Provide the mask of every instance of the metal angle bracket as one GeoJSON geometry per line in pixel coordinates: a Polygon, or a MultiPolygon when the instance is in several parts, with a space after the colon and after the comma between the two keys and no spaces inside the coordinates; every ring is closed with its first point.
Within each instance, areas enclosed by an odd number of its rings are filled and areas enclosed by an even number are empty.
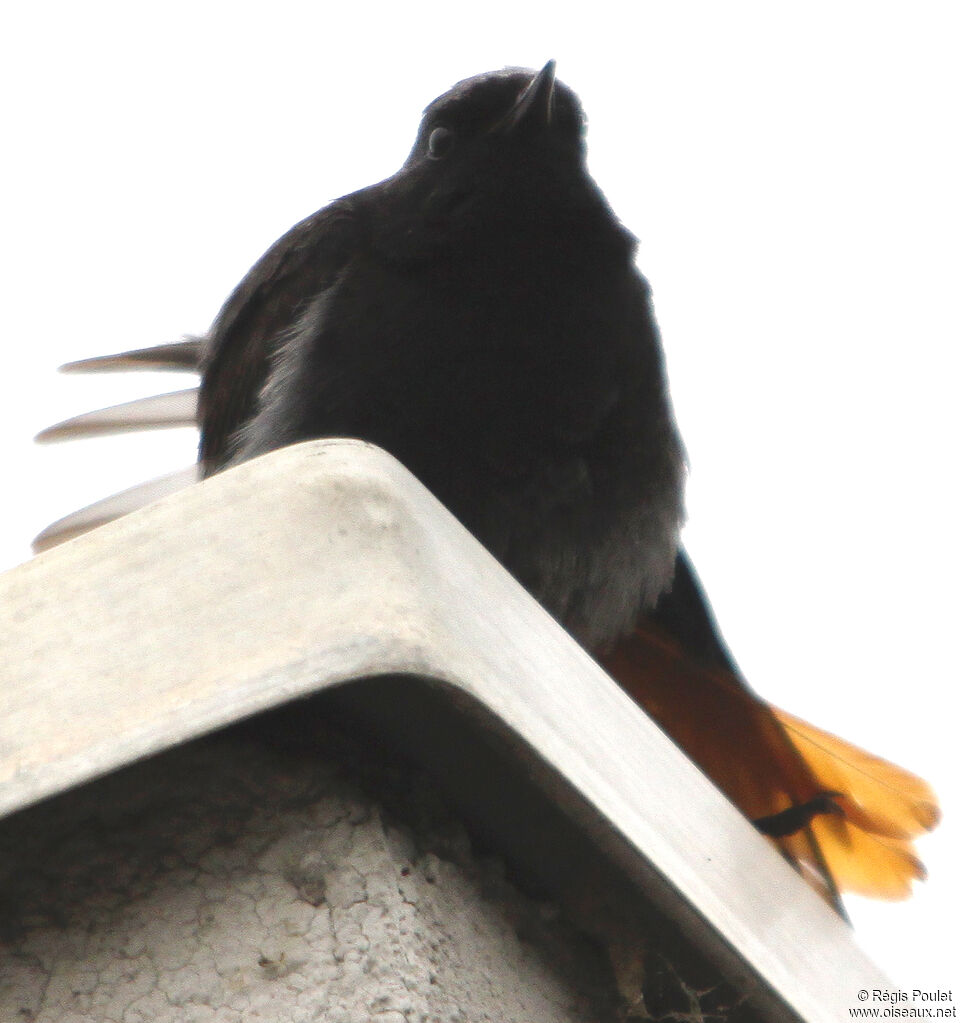
{"type": "Polygon", "coordinates": [[[0,814],[6,814],[233,722],[334,686],[382,675],[418,675],[480,706],[571,789],[611,832],[676,917],[696,921],[701,940],[740,973],[762,980],[783,1017],[833,1023],[846,1016],[852,992],[891,985],[856,946],[849,931],[586,653],[398,462],[377,448],[353,440],[327,440],[298,445],[249,462],[58,547],[0,576],[0,814]]]}

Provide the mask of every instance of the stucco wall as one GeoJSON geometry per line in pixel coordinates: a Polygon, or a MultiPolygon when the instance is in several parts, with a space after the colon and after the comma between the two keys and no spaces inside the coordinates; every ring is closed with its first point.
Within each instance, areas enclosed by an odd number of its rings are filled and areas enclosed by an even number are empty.
{"type": "Polygon", "coordinates": [[[758,1023],[750,986],[727,984],[634,884],[628,882],[528,777],[529,768],[453,707],[426,724],[439,707],[423,691],[377,684],[360,704],[325,699],[298,704],[163,754],[0,822],[0,1023],[298,1023],[319,1020],[335,1023],[606,1023],[634,1021],[758,1023]],[[392,733],[406,743],[386,744],[392,733]]]}
{"type": "Polygon", "coordinates": [[[563,1023],[607,1017],[616,1000],[604,961],[559,920],[556,907],[525,898],[504,881],[500,861],[475,857],[462,827],[439,818],[429,793],[420,802],[432,809],[411,826],[394,821],[377,800],[345,778],[343,747],[327,761],[229,735],[186,747],[17,816],[1,827],[4,956],[0,976],[0,1020],[23,1023],[197,1023],[211,1021],[330,1021],[336,1023],[484,1020],[563,1023]]]}

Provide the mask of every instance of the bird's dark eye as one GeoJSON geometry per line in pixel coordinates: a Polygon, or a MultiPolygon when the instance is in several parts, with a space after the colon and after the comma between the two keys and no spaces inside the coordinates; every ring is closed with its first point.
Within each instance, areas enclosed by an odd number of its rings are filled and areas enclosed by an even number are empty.
{"type": "Polygon", "coordinates": [[[456,138],[454,132],[445,127],[436,127],[432,131],[428,139],[428,154],[431,159],[442,159],[447,156],[452,149],[456,138]]]}

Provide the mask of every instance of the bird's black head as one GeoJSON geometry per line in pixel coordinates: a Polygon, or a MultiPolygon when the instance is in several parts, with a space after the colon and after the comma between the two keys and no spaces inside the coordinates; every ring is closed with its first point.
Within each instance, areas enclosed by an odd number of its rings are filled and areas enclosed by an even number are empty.
{"type": "Polygon", "coordinates": [[[540,71],[508,69],[464,79],[426,108],[415,144],[403,168],[379,188],[380,237],[398,258],[414,258],[445,247],[468,256],[498,242],[509,244],[531,233],[562,232],[571,235],[577,223],[590,221],[594,230],[598,216],[611,224],[614,220],[602,196],[586,170],[584,137],[585,119],[576,94],[555,79],[553,60],[540,71]]]}
{"type": "Polygon", "coordinates": [[[457,150],[462,150],[462,159],[476,158],[485,150],[512,150],[515,159],[523,159],[525,149],[545,154],[551,151],[557,158],[581,160],[583,155],[584,116],[576,94],[555,79],[555,62],[550,60],[539,73],[524,69],[506,69],[465,79],[434,101],[426,108],[417,139],[406,166],[425,160],[457,160],[457,150]]]}

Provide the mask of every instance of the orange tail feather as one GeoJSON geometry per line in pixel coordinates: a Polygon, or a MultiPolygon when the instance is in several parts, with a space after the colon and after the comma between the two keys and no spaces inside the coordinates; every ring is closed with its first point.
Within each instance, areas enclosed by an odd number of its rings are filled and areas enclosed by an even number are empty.
{"type": "Polygon", "coordinates": [[[833,877],[841,889],[879,898],[898,899],[910,896],[912,880],[925,878],[925,869],[913,850],[912,840],[937,825],[940,815],[935,794],[926,782],[912,773],[776,708],[771,709],[806,762],[818,785],[841,794],[836,800],[845,817],[818,818],[811,824],[833,877]]]}
{"type": "Polygon", "coordinates": [[[923,780],[892,764],[765,703],[734,673],[693,661],[672,638],[650,623],[644,623],[601,659],[608,671],[746,816],[755,820],[803,804],[826,792],[838,794],[835,800],[845,815],[820,815],[798,833],[772,839],[808,881],[831,901],[839,889],[891,900],[909,895],[913,878],[924,878],[924,869],[913,850],[912,839],[935,826],[939,816],[935,794],[923,780]]]}

